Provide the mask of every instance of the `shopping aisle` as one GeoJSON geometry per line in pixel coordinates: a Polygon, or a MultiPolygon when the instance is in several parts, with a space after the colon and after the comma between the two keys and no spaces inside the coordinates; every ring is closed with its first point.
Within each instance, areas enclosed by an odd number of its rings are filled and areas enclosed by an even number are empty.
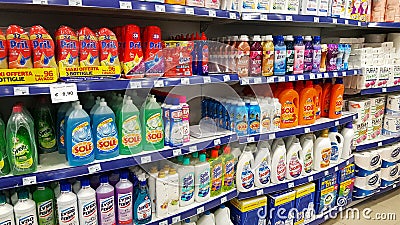
{"type": "MultiPolygon", "coordinates": [[[[360,219],[350,219],[352,218],[347,219],[345,218],[341,219],[340,215],[335,219],[329,220],[322,225],[361,225],[359,224],[366,225],[396,225],[400,224],[400,189],[396,190],[382,195],[378,195],[372,198],[353,207],[354,208],[358,208],[360,212],[360,219]],[[388,220],[377,220],[371,218],[376,218],[376,213],[386,213],[386,215],[393,214],[394,212],[395,216],[394,219],[388,220]],[[371,219],[362,218],[362,213],[365,208],[371,208],[371,214],[370,212],[371,219]]],[[[345,217],[345,214],[342,216],[345,217]]]]}

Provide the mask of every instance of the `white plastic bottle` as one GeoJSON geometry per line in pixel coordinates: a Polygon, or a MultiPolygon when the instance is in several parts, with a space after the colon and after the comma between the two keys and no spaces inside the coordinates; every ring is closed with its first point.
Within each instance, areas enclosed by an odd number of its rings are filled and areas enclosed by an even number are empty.
{"type": "Polygon", "coordinates": [[[328,136],[331,142],[331,163],[336,164],[340,161],[343,149],[344,140],[343,136],[339,133],[337,127],[333,127],[329,129],[329,131],[328,136]]]}
{"type": "Polygon", "coordinates": [[[198,163],[194,166],[195,180],[195,201],[198,202],[203,202],[210,198],[210,165],[206,160],[206,155],[204,154],[200,154],[198,163]]]}
{"type": "Polygon", "coordinates": [[[194,180],[195,182],[194,173],[194,168],[190,163],[190,158],[186,157],[183,160],[183,165],[182,165],[178,168],[180,192],[179,203],[181,207],[189,205],[193,203],[195,198],[194,197],[194,180]]]}
{"type": "Polygon", "coordinates": [[[214,214],[210,213],[210,211],[205,211],[203,215],[204,216],[201,216],[197,222],[197,225],[216,225],[215,223],[215,219],[214,214]]]}
{"type": "Polygon", "coordinates": [[[183,225],[196,225],[196,222],[192,222],[189,218],[187,219],[185,219],[183,223],[183,225]]]}
{"type": "Polygon", "coordinates": [[[286,178],[290,180],[296,179],[297,178],[302,174],[303,168],[303,164],[301,160],[299,154],[302,152],[302,148],[298,139],[299,138],[294,138],[291,143],[290,147],[288,148],[287,155],[287,165],[286,163],[287,169],[286,178]]]}
{"type": "Polygon", "coordinates": [[[18,201],[15,205],[14,208],[15,218],[16,224],[21,225],[29,224],[30,225],[38,225],[36,209],[36,203],[32,200],[28,198],[29,196],[28,191],[25,189],[20,189],[18,193],[18,201]]]}
{"type": "Polygon", "coordinates": [[[78,193],[81,188],[81,180],[79,178],[73,183],[72,188],[73,191],[76,195],[78,193]]]}
{"type": "Polygon", "coordinates": [[[231,144],[230,142],[231,149],[231,153],[234,157],[236,162],[237,162],[239,158],[242,153],[241,148],[240,150],[240,146],[238,142],[232,142],[231,144]]]}
{"type": "Polygon", "coordinates": [[[86,179],[81,180],[81,188],[77,194],[78,202],[79,220],[81,224],[88,225],[97,225],[97,211],[96,194],[94,189],[90,187],[90,184],[89,179],[84,178],[86,179]]]}
{"type": "Polygon", "coordinates": [[[343,148],[341,158],[344,159],[348,159],[350,156],[352,152],[354,135],[354,131],[353,129],[352,122],[349,123],[348,122],[344,128],[343,128],[341,133],[344,139],[343,144],[343,148]]]}
{"type": "Polygon", "coordinates": [[[301,135],[299,139],[302,146],[303,146],[304,142],[307,138],[311,139],[314,143],[316,139],[316,138],[315,134],[311,133],[309,133],[301,135]]]}
{"type": "Polygon", "coordinates": [[[278,139],[274,142],[272,150],[271,167],[271,182],[274,183],[279,183],[284,181],[286,176],[286,150],[284,142],[282,139],[278,139]]]}
{"type": "Polygon", "coordinates": [[[254,165],[252,166],[254,169],[254,174],[255,186],[258,187],[264,187],[270,184],[271,162],[270,148],[271,148],[268,142],[266,141],[260,141],[257,146],[258,151],[257,152],[255,156],[254,165]]]}
{"type": "Polygon", "coordinates": [[[0,224],[5,225],[15,225],[14,213],[13,208],[14,207],[7,203],[6,204],[6,199],[5,195],[1,194],[0,197],[0,224]]]}
{"type": "Polygon", "coordinates": [[[214,213],[215,221],[215,225],[233,225],[230,218],[230,212],[229,208],[222,204],[219,209],[217,209],[214,213]]]}
{"type": "Polygon", "coordinates": [[[260,129],[260,133],[265,133],[271,130],[272,120],[272,115],[273,115],[269,107],[270,106],[268,103],[268,98],[260,98],[259,105],[260,103],[261,116],[260,129]]]}
{"type": "Polygon", "coordinates": [[[291,136],[287,137],[283,138],[283,139],[285,143],[285,148],[288,149],[289,149],[289,148],[291,145],[293,141],[296,137],[294,136],[291,136]]]}
{"type": "Polygon", "coordinates": [[[313,167],[314,155],[314,142],[311,136],[309,136],[305,138],[301,144],[302,146],[302,150],[300,153],[300,160],[302,161],[303,165],[303,175],[305,175],[312,172],[313,167]]]}
{"type": "Polygon", "coordinates": [[[314,143],[314,158],[313,169],[317,171],[319,171],[325,169],[330,166],[331,152],[331,142],[328,136],[328,131],[326,128],[324,131],[323,129],[321,136],[317,138],[315,142],[314,143]]]}
{"type": "Polygon", "coordinates": [[[236,185],[239,192],[247,192],[251,190],[254,186],[254,171],[252,167],[250,166],[254,165],[254,157],[252,153],[250,148],[247,145],[246,147],[239,159],[237,164],[236,179],[236,185]]]}
{"type": "Polygon", "coordinates": [[[176,212],[179,208],[179,175],[176,170],[175,168],[170,168],[168,175],[168,203],[169,201],[168,209],[168,213],[172,214],[176,212]]]}
{"type": "Polygon", "coordinates": [[[155,188],[156,183],[156,179],[158,176],[159,171],[158,170],[156,166],[152,166],[149,173],[148,183],[149,189],[149,194],[151,199],[152,207],[152,213],[155,213],[155,209],[156,209],[155,205],[156,197],[156,186],[155,188]]]}
{"type": "Polygon", "coordinates": [[[156,200],[157,198],[156,205],[156,215],[158,218],[162,218],[167,216],[168,212],[169,199],[168,198],[168,178],[165,173],[164,171],[160,171],[156,180],[156,200]]]}
{"type": "Polygon", "coordinates": [[[281,105],[279,101],[279,99],[275,98],[273,99],[274,107],[273,120],[272,127],[274,131],[280,129],[281,111],[281,105]]]}
{"type": "Polygon", "coordinates": [[[61,195],[57,198],[58,216],[59,225],[79,225],[78,210],[77,201],[77,197],[71,190],[71,185],[68,183],[62,183],[61,186],[61,195]]]}

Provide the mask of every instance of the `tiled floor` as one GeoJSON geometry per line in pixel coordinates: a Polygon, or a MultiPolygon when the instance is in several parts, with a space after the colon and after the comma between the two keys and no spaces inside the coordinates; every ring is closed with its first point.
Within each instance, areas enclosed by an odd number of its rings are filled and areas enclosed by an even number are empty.
{"type": "Polygon", "coordinates": [[[363,202],[353,207],[358,209],[360,213],[360,219],[352,219],[351,213],[348,213],[349,217],[346,217],[346,213],[343,213],[342,216],[338,215],[337,219],[330,219],[322,225],[400,225],[400,188],[391,192],[382,194],[370,199],[363,202]],[[362,216],[364,209],[365,214],[369,215],[371,218],[369,219],[362,216]],[[392,219],[377,219],[377,217],[385,218],[383,217],[392,217],[392,219]],[[365,208],[371,208],[369,210],[365,208]]]}

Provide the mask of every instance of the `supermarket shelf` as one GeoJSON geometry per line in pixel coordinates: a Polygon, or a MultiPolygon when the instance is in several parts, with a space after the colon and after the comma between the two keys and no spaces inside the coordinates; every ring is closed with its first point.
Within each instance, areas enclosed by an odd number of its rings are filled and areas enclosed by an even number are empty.
{"type": "Polygon", "coordinates": [[[270,186],[263,188],[257,188],[252,190],[248,192],[240,192],[238,196],[238,199],[244,199],[253,197],[261,195],[275,192],[286,189],[291,188],[304,184],[317,180],[334,172],[336,172],[340,169],[354,162],[354,158],[352,155],[349,159],[345,160],[344,159],[341,163],[332,165],[327,169],[323,171],[313,171],[310,175],[304,176],[301,177],[295,180],[290,180],[286,182],[277,184],[271,184],[270,186]]]}
{"type": "MultiPolygon", "coordinates": [[[[100,91],[119,90],[132,89],[176,86],[193,85],[213,83],[230,82],[240,81],[237,74],[214,74],[216,75],[204,76],[194,76],[182,78],[166,78],[168,77],[154,78],[129,79],[107,80],[76,82],[78,92],[100,91]]],[[[10,85],[0,86],[0,96],[14,96],[21,95],[21,89],[27,90],[22,94],[27,95],[31,95],[50,94],[50,86],[53,84],[34,84],[30,85],[10,85]]]]}
{"type": "Polygon", "coordinates": [[[239,136],[239,143],[246,143],[257,142],[263,140],[271,140],[277,138],[281,138],[295,135],[299,135],[312,132],[321,130],[340,125],[350,122],[357,118],[357,114],[354,113],[344,112],[341,118],[337,119],[333,119],[323,118],[317,120],[314,124],[294,127],[295,128],[283,129],[272,132],[242,136],[239,136]]]}
{"type": "Polygon", "coordinates": [[[270,83],[283,82],[287,82],[305,80],[309,80],[327,78],[341,77],[350,76],[354,75],[361,74],[361,70],[359,69],[353,69],[355,70],[337,71],[318,73],[312,73],[293,75],[278,76],[262,77],[250,77],[240,78],[240,84],[242,85],[255,84],[270,83]]]}
{"type": "Polygon", "coordinates": [[[391,87],[375,88],[365,89],[361,90],[360,94],[362,95],[377,94],[384,93],[388,93],[393,92],[400,91],[400,86],[395,86],[391,87]]]}
{"type": "Polygon", "coordinates": [[[185,219],[212,209],[217,207],[234,198],[237,196],[237,192],[235,188],[234,190],[228,191],[230,192],[223,193],[219,196],[211,198],[207,201],[203,203],[195,203],[185,207],[180,207],[180,208],[177,213],[176,213],[165,218],[160,219],[156,218],[150,222],[145,225],[166,225],[175,223],[181,221],[185,219]]]}
{"type": "Polygon", "coordinates": [[[197,139],[192,137],[190,142],[182,146],[173,148],[167,147],[157,151],[145,151],[139,154],[130,156],[121,156],[106,160],[98,160],[88,165],[72,167],[67,164],[64,156],[56,152],[49,154],[44,154],[41,160],[42,165],[38,165],[38,171],[34,173],[30,174],[15,176],[10,175],[2,177],[0,177],[0,190],[41,183],[65,179],[97,173],[109,171],[157,161],[177,156],[228,143],[232,140],[237,140],[237,135],[227,131],[225,134],[207,138],[197,139]]]}
{"type": "Polygon", "coordinates": [[[355,151],[358,152],[364,151],[369,149],[374,148],[380,147],[386,145],[392,144],[400,141],[400,137],[382,136],[381,137],[368,141],[356,146],[356,147],[355,151]]]}
{"type": "Polygon", "coordinates": [[[368,25],[368,27],[375,28],[392,28],[399,29],[400,27],[400,23],[398,22],[369,22],[368,25]]]}
{"type": "Polygon", "coordinates": [[[368,196],[366,196],[362,198],[354,199],[350,206],[353,206],[362,202],[370,198],[387,192],[398,188],[400,187],[400,182],[398,181],[397,180],[394,184],[383,188],[381,188],[376,191],[372,194],[368,196]]]}

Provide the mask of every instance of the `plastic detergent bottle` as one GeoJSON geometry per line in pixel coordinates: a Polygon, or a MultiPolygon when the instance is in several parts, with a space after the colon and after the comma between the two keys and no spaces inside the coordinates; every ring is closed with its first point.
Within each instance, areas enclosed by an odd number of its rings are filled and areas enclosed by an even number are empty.
{"type": "Polygon", "coordinates": [[[248,130],[248,134],[255,134],[260,133],[260,120],[261,114],[260,107],[257,101],[256,100],[252,100],[248,109],[248,117],[249,121],[248,130]]]}
{"type": "Polygon", "coordinates": [[[317,138],[315,142],[314,143],[314,160],[313,169],[317,171],[319,171],[329,167],[330,163],[332,149],[331,151],[331,142],[328,136],[328,131],[326,128],[324,131],[323,129],[321,136],[317,138]]]}
{"type": "Polygon", "coordinates": [[[340,161],[343,149],[344,142],[344,138],[338,131],[337,127],[331,127],[329,130],[328,136],[331,142],[331,163],[336,164],[340,161]]]}
{"type": "Polygon", "coordinates": [[[343,144],[343,149],[341,157],[343,159],[348,159],[350,156],[352,152],[353,146],[354,133],[352,122],[349,123],[348,122],[342,130],[341,133],[344,139],[343,144]]]}
{"type": "Polygon", "coordinates": [[[299,97],[298,93],[294,90],[293,89],[293,85],[291,82],[287,82],[289,83],[286,83],[286,88],[279,95],[279,101],[281,105],[281,117],[280,128],[287,128],[294,127],[298,125],[298,113],[299,101],[299,97]]]}
{"type": "Polygon", "coordinates": [[[180,207],[189,205],[193,203],[195,198],[194,193],[194,186],[195,182],[194,171],[194,167],[190,165],[190,158],[186,157],[183,159],[183,163],[182,166],[178,167],[179,180],[180,192],[179,205],[182,206],[180,207]]]}
{"type": "Polygon", "coordinates": [[[105,99],[103,98],[97,97],[95,104],[93,105],[89,113],[91,120],[93,117],[93,115],[94,113],[100,105],[100,102],[105,102],[105,99]]]}
{"type": "Polygon", "coordinates": [[[3,120],[0,117],[0,169],[0,176],[6,175],[9,174],[10,170],[10,167],[9,160],[6,150],[7,143],[6,145],[6,139],[5,135],[6,126],[3,120]]]}
{"type": "Polygon", "coordinates": [[[96,195],[98,211],[99,225],[114,225],[116,224],[115,213],[115,208],[114,187],[109,184],[107,175],[101,175],[100,180],[100,185],[96,190],[96,195]]]}
{"type": "Polygon", "coordinates": [[[54,193],[51,189],[47,187],[42,185],[38,185],[36,190],[33,194],[33,199],[36,203],[37,212],[38,216],[38,221],[39,225],[53,225],[55,222],[55,204],[54,193]]]}
{"type": "Polygon", "coordinates": [[[321,56],[321,43],[320,45],[321,40],[320,36],[314,36],[313,39],[313,43],[312,48],[313,46],[312,63],[312,71],[313,73],[320,72],[321,56]]]}
{"type": "Polygon", "coordinates": [[[310,72],[312,71],[313,57],[313,50],[312,37],[310,36],[305,36],[304,41],[305,50],[304,55],[304,72],[310,72]]]}
{"type": "MultiPolygon", "coordinates": [[[[35,202],[33,200],[29,199],[29,195],[27,190],[25,189],[20,189],[18,192],[18,201],[14,206],[15,220],[16,224],[20,225],[25,224],[34,225],[38,225],[37,217],[36,206],[35,202]]],[[[59,225],[64,225],[60,219],[59,221],[59,225]]]]}
{"type": "Polygon", "coordinates": [[[302,36],[295,36],[294,39],[295,40],[294,45],[294,59],[293,70],[293,74],[302,74],[304,70],[304,57],[305,47],[304,45],[302,36]]]}
{"type": "Polygon", "coordinates": [[[294,52],[294,40],[292,35],[288,35],[285,37],[286,53],[286,74],[292,74],[294,70],[294,63],[295,59],[294,52]]]}
{"type": "Polygon", "coordinates": [[[286,58],[287,50],[286,46],[284,42],[284,39],[282,35],[279,35],[275,37],[274,54],[275,56],[273,72],[274,75],[285,75],[286,71],[286,58]]]}
{"type": "Polygon", "coordinates": [[[164,131],[164,145],[166,145],[166,146],[170,144],[170,123],[170,110],[172,99],[168,97],[166,99],[165,97],[164,103],[161,105],[163,118],[164,126],[165,130],[164,131]]]}
{"type": "Polygon", "coordinates": [[[235,114],[234,112],[235,118],[234,116],[235,132],[239,135],[237,136],[242,136],[247,135],[248,127],[248,111],[245,105],[245,102],[241,101],[240,101],[235,108],[235,114]]]}
{"type": "Polygon", "coordinates": [[[65,144],[65,138],[64,134],[65,128],[65,119],[66,113],[71,106],[71,103],[67,102],[68,103],[63,103],[60,107],[57,112],[57,121],[56,126],[57,132],[57,142],[58,150],[60,154],[65,154],[66,149],[65,144]]]}
{"type": "Polygon", "coordinates": [[[319,72],[326,72],[327,70],[326,60],[327,60],[328,45],[327,44],[323,44],[319,46],[321,46],[321,54],[320,65],[319,72]]]}
{"type": "Polygon", "coordinates": [[[64,182],[62,183],[61,184],[61,193],[59,197],[57,199],[57,203],[58,219],[59,225],[72,225],[70,224],[79,225],[78,210],[77,203],[77,199],[76,195],[72,192],[71,186],[68,182],[64,182]]]}
{"type": "Polygon", "coordinates": [[[302,150],[299,155],[300,155],[300,159],[303,164],[303,175],[305,175],[311,172],[312,172],[312,170],[314,158],[313,154],[314,150],[313,151],[314,143],[313,138],[309,136],[305,136],[303,143],[302,141],[301,144],[302,150]]]}
{"type": "Polygon", "coordinates": [[[326,79],[324,84],[322,88],[321,109],[321,117],[329,117],[330,104],[331,96],[332,85],[332,81],[329,77],[329,79],[326,79]]]}
{"type": "Polygon", "coordinates": [[[263,54],[262,56],[263,47],[261,43],[261,39],[260,35],[254,35],[251,46],[250,47],[250,56],[249,71],[249,75],[252,76],[261,76],[262,74],[262,60],[263,54]]]}
{"type": "Polygon", "coordinates": [[[280,128],[281,116],[281,103],[280,103],[278,98],[274,98],[273,101],[274,111],[273,109],[272,126],[272,130],[278,130],[280,128]]]}
{"type": "MultiPolygon", "coordinates": [[[[167,183],[168,189],[168,213],[172,213],[179,209],[179,188],[180,190],[179,183],[179,175],[176,170],[175,168],[170,168],[168,172],[168,185],[167,183]]],[[[209,185],[208,183],[208,187],[209,189],[209,185]]]]}
{"type": "Polygon", "coordinates": [[[97,205],[96,202],[96,193],[94,189],[90,187],[90,183],[88,178],[85,178],[81,180],[81,188],[77,194],[78,201],[79,217],[80,224],[93,225],[97,225],[98,223],[97,205]]]}
{"type": "Polygon", "coordinates": [[[249,42],[248,44],[249,39],[247,35],[241,35],[240,37],[240,41],[237,47],[238,51],[238,57],[237,68],[239,77],[246,77],[249,75],[249,71],[250,51],[250,47],[249,42]]]}
{"type": "Polygon", "coordinates": [[[50,106],[46,100],[43,96],[39,101],[38,107],[36,107],[35,112],[35,128],[38,146],[39,153],[46,153],[53,152],[57,150],[57,146],[56,129],[54,125],[54,120],[52,112],[50,106]]]}
{"type": "Polygon", "coordinates": [[[205,211],[203,215],[201,216],[197,222],[197,225],[216,225],[215,223],[215,219],[214,214],[210,213],[210,211],[205,211]]]}
{"type": "Polygon", "coordinates": [[[313,82],[311,81],[306,81],[306,86],[299,94],[299,125],[306,125],[315,123],[316,118],[315,114],[316,108],[315,104],[316,102],[317,95],[316,91],[313,86],[313,82]]]}
{"type": "Polygon", "coordinates": [[[222,159],[223,167],[223,177],[224,177],[223,181],[223,185],[222,190],[225,191],[223,192],[228,191],[234,188],[235,168],[235,158],[231,152],[231,148],[228,146],[226,146],[223,151],[222,159]]]}
{"type": "Polygon", "coordinates": [[[90,163],[94,160],[94,148],[91,128],[90,127],[90,119],[86,112],[83,110],[81,105],[76,105],[65,122],[66,124],[65,142],[66,141],[67,156],[69,165],[74,166],[78,166],[90,163]]]}
{"type": "Polygon", "coordinates": [[[163,218],[167,216],[168,212],[169,201],[168,196],[168,178],[165,172],[164,171],[160,171],[156,180],[156,211],[155,209],[157,218],[163,218]]]}
{"type": "Polygon", "coordinates": [[[219,157],[217,149],[213,149],[212,151],[211,149],[211,155],[209,160],[210,166],[210,179],[211,193],[211,197],[217,196],[217,195],[221,194],[222,190],[224,176],[223,175],[223,166],[221,157],[219,157]]]}
{"type": "Polygon", "coordinates": [[[204,154],[200,154],[199,158],[199,162],[194,166],[195,182],[195,201],[198,202],[202,202],[208,199],[209,199],[210,195],[210,165],[206,160],[206,155],[204,154]]]}
{"type": "Polygon", "coordinates": [[[285,180],[286,174],[286,150],[285,145],[282,139],[276,139],[272,147],[271,168],[271,182],[274,183],[279,183],[285,180]]]}
{"type": "Polygon", "coordinates": [[[344,65],[343,63],[344,61],[345,47],[346,49],[345,44],[338,44],[338,51],[336,63],[337,70],[340,71],[344,70],[344,65]]]}
{"type": "Polygon", "coordinates": [[[319,119],[321,117],[321,113],[322,97],[322,88],[319,83],[320,83],[319,80],[314,80],[314,86],[313,86],[316,91],[315,106],[315,115],[316,119],[319,119]]]}
{"type": "Polygon", "coordinates": [[[186,100],[186,96],[180,96],[179,99],[180,106],[182,107],[182,122],[183,138],[183,142],[186,143],[190,141],[190,122],[189,124],[190,116],[190,107],[186,100]]]}
{"type": "Polygon", "coordinates": [[[247,192],[251,190],[254,186],[254,171],[251,166],[254,165],[254,157],[250,149],[251,148],[246,147],[242,154],[239,158],[237,165],[236,182],[237,188],[239,192],[247,192]]]}
{"type": "Polygon", "coordinates": [[[329,114],[329,118],[334,119],[339,118],[342,116],[343,102],[344,89],[343,80],[342,78],[336,78],[335,84],[332,86],[330,98],[329,114]]]}
{"type": "Polygon", "coordinates": [[[287,151],[287,164],[286,162],[287,169],[286,178],[290,180],[295,179],[300,176],[303,172],[303,163],[301,162],[299,154],[301,153],[302,149],[302,148],[298,139],[296,137],[292,142],[290,146],[287,151]]]}
{"type": "Polygon", "coordinates": [[[183,144],[183,134],[182,113],[182,108],[179,103],[179,99],[177,98],[172,98],[171,106],[169,110],[170,122],[170,127],[169,132],[170,130],[169,141],[169,145],[172,147],[182,146],[183,144]]]}
{"type": "Polygon", "coordinates": [[[151,96],[141,109],[142,124],[143,124],[142,132],[143,144],[142,146],[145,151],[150,150],[156,150],[160,149],[164,147],[164,130],[162,118],[162,111],[160,105],[156,101],[155,96],[151,96]]]}
{"type": "Polygon", "coordinates": [[[7,203],[6,201],[6,197],[4,194],[0,194],[0,224],[9,225],[15,225],[15,220],[14,215],[13,206],[7,203]]]}
{"type": "Polygon", "coordinates": [[[253,169],[254,167],[254,174],[255,186],[258,187],[264,187],[271,183],[270,177],[271,175],[271,161],[270,148],[271,148],[268,142],[266,141],[262,141],[258,143],[257,148],[258,150],[255,156],[254,164],[253,169]]]}
{"type": "Polygon", "coordinates": [[[95,111],[93,115],[92,131],[93,135],[95,150],[95,159],[106,159],[115,157],[119,155],[118,131],[116,125],[115,116],[113,112],[110,107],[108,107],[106,102],[100,102],[99,107],[95,111]]]}
{"type": "Polygon", "coordinates": [[[295,81],[295,86],[294,90],[300,95],[300,92],[305,88],[304,81],[297,81],[296,83],[295,81]]]}
{"type": "Polygon", "coordinates": [[[144,173],[142,173],[142,174],[138,176],[139,182],[139,188],[137,192],[137,195],[134,202],[134,217],[135,224],[145,224],[151,221],[152,215],[152,209],[150,197],[147,189],[146,178],[144,173]]]}
{"type": "Polygon", "coordinates": [[[122,155],[128,155],[140,153],[142,150],[142,140],[141,131],[140,114],[138,109],[133,103],[131,99],[127,99],[121,108],[117,113],[117,124],[118,130],[119,136],[118,134],[119,152],[122,155]]]}
{"type": "Polygon", "coordinates": [[[230,213],[230,209],[223,204],[221,204],[219,208],[214,212],[215,220],[215,224],[218,225],[233,225],[233,223],[231,221],[230,213]]]}
{"type": "Polygon", "coordinates": [[[36,143],[35,139],[33,123],[29,117],[23,114],[21,105],[15,105],[13,109],[8,121],[7,125],[6,134],[7,145],[6,150],[10,164],[12,175],[18,175],[31,173],[36,171],[37,165],[38,164],[36,143]]]}
{"type": "Polygon", "coordinates": [[[274,72],[274,45],[272,35],[265,35],[267,36],[262,36],[262,75],[265,76],[272,76],[274,72]]]}
{"type": "Polygon", "coordinates": [[[127,225],[133,224],[133,195],[132,197],[133,189],[133,185],[128,179],[128,175],[129,175],[127,171],[123,171],[120,175],[120,181],[116,184],[115,188],[117,203],[117,223],[118,225],[129,224],[127,225]]]}

